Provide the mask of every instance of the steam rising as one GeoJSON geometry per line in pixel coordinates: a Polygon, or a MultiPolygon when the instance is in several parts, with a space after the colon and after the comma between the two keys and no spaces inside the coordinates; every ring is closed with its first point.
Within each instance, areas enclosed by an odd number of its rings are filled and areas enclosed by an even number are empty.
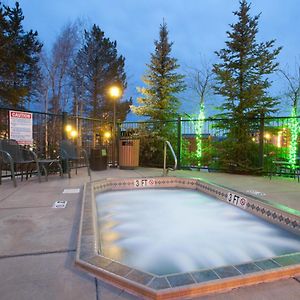
{"type": "Polygon", "coordinates": [[[98,220],[100,235],[101,249],[104,255],[135,268],[161,275],[182,272],[186,272],[247,262],[276,256],[300,250],[300,238],[238,208],[222,202],[208,195],[189,190],[163,189],[153,190],[117,191],[99,194],[97,198],[98,220]]]}

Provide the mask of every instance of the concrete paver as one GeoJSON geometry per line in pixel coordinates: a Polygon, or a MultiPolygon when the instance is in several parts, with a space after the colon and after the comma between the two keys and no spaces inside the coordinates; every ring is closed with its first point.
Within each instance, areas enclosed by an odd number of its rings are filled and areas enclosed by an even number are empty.
{"type": "MultiPolygon", "coordinates": [[[[213,173],[194,171],[184,171],[181,170],[174,172],[176,176],[194,177],[210,181],[210,182],[230,188],[247,194],[248,191],[256,191],[261,192],[265,194],[264,196],[260,195],[254,195],[256,197],[260,198],[264,200],[268,200],[276,203],[280,203],[289,207],[296,209],[300,211],[300,184],[295,180],[291,178],[285,178],[275,177],[271,180],[267,177],[263,177],[253,176],[218,173],[213,173]]],[[[249,193],[248,194],[253,195],[249,193]]]]}
{"type": "Polygon", "coordinates": [[[231,291],[226,293],[218,294],[204,296],[197,298],[193,298],[196,300],[229,300],[227,299],[234,300],[278,300],[282,299],[291,300],[300,300],[300,283],[293,279],[287,279],[278,281],[266,283],[235,289],[231,291]]]}
{"type": "MultiPolygon", "coordinates": [[[[75,230],[78,226],[78,221],[80,214],[81,201],[82,193],[74,195],[69,195],[61,194],[59,198],[55,197],[47,203],[47,207],[34,207],[24,208],[23,206],[27,207],[26,201],[20,201],[21,208],[0,209],[0,234],[1,238],[0,249],[0,257],[5,256],[18,255],[24,253],[50,252],[55,251],[75,249],[77,240],[75,230]],[[66,209],[56,209],[51,207],[56,200],[67,200],[68,202],[66,209]],[[72,197],[72,200],[68,200],[72,197]]],[[[40,206],[40,195],[32,192],[30,202],[35,200],[40,206]]]]}
{"type": "Polygon", "coordinates": [[[97,280],[97,293],[98,299],[109,300],[138,300],[141,298],[134,295],[130,294],[125,291],[111,285],[107,283],[100,280],[97,280]]]}
{"type": "Polygon", "coordinates": [[[0,259],[0,296],[1,300],[15,300],[19,299],[26,300],[47,300],[60,299],[64,300],[85,299],[95,299],[96,291],[94,278],[85,273],[80,271],[74,267],[74,260],[75,252],[71,253],[60,253],[28,256],[0,259]]]}
{"type": "MultiPolygon", "coordinates": [[[[5,300],[30,299],[58,299],[135,300],[140,298],[94,278],[83,272],[73,266],[80,214],[82,191],[83,184],[90,180],[85,169],[79,169],[78,175],[72,174],[72,178],[60,178],[56,175],[49,176],[49,182],[38,183],[37,178],[32,178],[28,181],[18,182],[18,187],[14,188],[10,180],[4,180],[0,188],[0,298],[5,300]],[[68,204],[66,209],[55,209],[51,208],[55,200],[67,200],[68,204]],[[81,194],[61,194],[64,188],[81,188],[81,194]]],[[[255,190],[266,194],[258,197],[283,204],[300,211],[300,184],[292,179],[275,178],[271,180],[265,177],[244,176],[216,173],[208,173],[196,171],[178,171],[170,172],[170,176],[196,177],[246,193],[250,190],[255,190]]],[[[225,293],[194,298],[204,300],[214,299],[218,300],[229,299],[261,299],[265,300],[300,299],[300,292],[299,274],[298,281],[294,279],[289,279],[236,289],[225,293]]],[[[162,169],[139,168],[135,170],[127,170],[111,169],[99,172],[92,172],[92,180],[111,178],[162,176],[162,169]]]]}
{"type": "MultiPolygon", "coordinates": [[[[76,236],[71,232],[74,225],[75,215],[79,218],[79,211],[72,203],[68,203],[69,209],[38,208],[20,209],[10,209],[0,210],[0,234],[1,238],[0,249],[0,256],[17,255],[24,253],[29,253],[50,252],[60,250],[64,250],[75,249],[76,245],[76,236]]],[[[75,205],[79,208],[79,202],[75,205]]]]}

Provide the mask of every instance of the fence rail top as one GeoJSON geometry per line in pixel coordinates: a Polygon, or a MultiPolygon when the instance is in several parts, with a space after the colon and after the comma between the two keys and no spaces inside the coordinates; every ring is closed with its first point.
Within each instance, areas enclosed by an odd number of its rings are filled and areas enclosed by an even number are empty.
{"type": "Polygon", "coordinates": [[[36,114],[47,115],[52,116],[61,117],[64,115],[62,114],[58,114],[43,112],[29,110],[17,108],[12,108],[0,107],[0,110],[4,111],[8,111],[12,110],[15,111],[26,112],[36,114]]]}
{"type": "MultiPolygon", "coordinates": [[[[179,120],[183,122],[195,122],[202,121],[206,122],[211,121],[211,122],[216,121],[233,120],[229,118],[220,118],[208,117],[210,118],[206,118],[200,119],[202,118],[190,119],[176,119],[164,121],[149,121],[151,120],[145,121],[126,121],[119,124],[146,124],[163,123],[178,122],[179,120]]],[[[264,117],[264,120],[273,120],[292,119],[300,119],[300,116],[267,116],[269,117],[264,117]]],[[[262,118],[258,117],[254,117],[256,118],[246,118],[249,120],[259,120],[262,118]]]]}
{"type": "MultiPolygon", "coordinates": [[[[181,118],[180,115],[178,119],[159,121],[148,120],[140,121],[130,121],[118,122],[118,124],[122,125],[122,124],[126,125],[127,124],[148,124],[171,123],[178,122],[179,120],[183,122],[196,122],[200,121],[207,122],[213,122],[220,121],[231,120],[231,118],[216,118],[212,117],[206,118],[200,119],[202,118],[195,118],[191,119],[181,118]]],[[[7,111],[11,110],[23,112],[29,112],[29,113],[45,115],[59,117],[63,117],[64,113],[58,114],[53,113],[49,112],[43,112],[31,110],[22,109],[18,108],[0,107],[0,111],[7,111]]],[[[299,119],[300,117],[300,116],[268,116],[263,118],[265,119],[263,120],[278,120],[299,119]]],[[[78,119],[98,122],[102,120],[100,119],[94,118],[81,116],[71,115],[65,115],[69,118],[74,119],[78,119]]],[[[255,117],[251,118],[246,118],[249,120],[259,120],[262,118],[258,117],[255,117]]]]}

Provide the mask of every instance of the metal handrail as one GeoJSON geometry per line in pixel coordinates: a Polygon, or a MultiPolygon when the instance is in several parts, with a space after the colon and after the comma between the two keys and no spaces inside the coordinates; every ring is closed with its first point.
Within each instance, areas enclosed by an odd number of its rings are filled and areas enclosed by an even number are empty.
{"type": "Polygon", "coordinates": [[[164,163],[163,172],[163,176],[167,176],[169,170],[175,171],[177,168],[177,158],[170,142],[169,141],[165,141],[164,144],[164,163]],[[169,148],[170,149],[172,154],[174,158],[174,167],[172,168],[167,168],[166,165],[167,149],[167,144],[169,148]]]}

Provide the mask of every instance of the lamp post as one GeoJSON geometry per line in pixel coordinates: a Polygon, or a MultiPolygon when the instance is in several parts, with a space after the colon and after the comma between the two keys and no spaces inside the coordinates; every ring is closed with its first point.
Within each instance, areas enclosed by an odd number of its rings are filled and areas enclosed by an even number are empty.
{"type": "Polygon", "coordinates": [[[109,93],[111,97],[113,100],[113,126],[112,145],[112,166],[115,167],[116,159],[116,118],[116,102],[121,96],[122,91],[121,90],[118,86],[111,86],[109,89],[109,93]]]}
{"type": "Polygon", "coordinates": [[[71,138],[74,142],[75,137],[76,139],[78,135],[78,131],[75,129],[73,129],[72,125],[68,124],[65,126],[65,130],[67,137],[67,138],[71,138]]]}

